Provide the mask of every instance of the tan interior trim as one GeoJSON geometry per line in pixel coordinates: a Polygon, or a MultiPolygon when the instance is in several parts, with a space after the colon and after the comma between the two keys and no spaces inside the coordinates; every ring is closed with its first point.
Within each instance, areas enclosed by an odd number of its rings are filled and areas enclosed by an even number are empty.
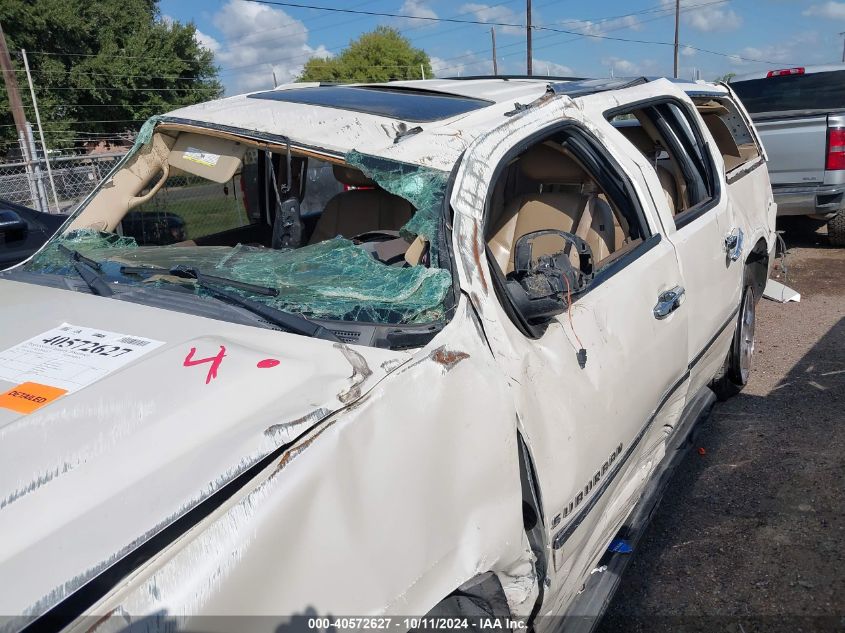
{"type": "Polygon", "coordinates": [[[153,135],[149,143],[139,149],[113,177],[101,187],[82,212],[68,227],[67,231],[84,228],[106,231],[113,231],[132,206],[136,206],[139,202],[132,202],[145,187],[152,177],[160,171],[166,171],[165,167],[170,150],[175,142],[175,138],[157,131],[153,135]]]}
{"type": "Polygon", "coordinates": [[[716,100],[710,99],[711,100],[704,101],[694,100],[694,102],[698,111],[702,116],[706,114],[714,114],[718,115],[729,114],[729,109],[716,100]]]}
{"type": "Polygon", "coordinates": [[[677,193],[676,208],[676,213],[679,213],[689,208],[687,188],[687,184],[679,165],[669,148],[670,146],[656,127],[652,123],[642,110],[637,110],[632,113],[638,120],[642,127],[651,138],[656,140],[669,156],[670,171],[675,181],[677,193]]]}
{"type": "Polygon", "coordinates": [[[404,256],[405,260],[409,265],[414,266],[419,265],[426,247],[427,241],[418,235],[405,252],[404,256]]]}
{"type": "Polygon", "coordinates": [[[168,179],[170,172],[170,166],[168,162],[165,162],[162,166],[162,176],[150,190],[147,194],[130,198],[128,202],[128,209],[132,209],[150,200],[162,187],[168,179]]]}
{"type": "MultiPolygon", "coordinates": [[[[251,148],[271,151],[276,153],[285,152],[287,148],[286,144],[260,141],[236,134],[201,126],[163,122],[156,127],[156,131],[182,131],[202,134],[239,142],[251,148]]],[[[291,145],[291,151],[293,155],[310,157],[334,164],[342,165],[346,164],[343,158],[333,154],[319,152],[299,146],[292,140],[291,145]]]]}

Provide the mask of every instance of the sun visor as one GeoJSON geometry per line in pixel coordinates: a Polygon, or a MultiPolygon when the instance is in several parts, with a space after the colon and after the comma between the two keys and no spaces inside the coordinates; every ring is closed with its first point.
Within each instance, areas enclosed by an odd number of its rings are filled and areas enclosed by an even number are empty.
{"type": "Polygon", "coordinates": [[[167,160],[170,165],[183,171],[218,183],[224,183],[230,180],[238,170],[241,165],[246,146],[236,141],[192,133],[183,132],[177,138],[167,160]]]}

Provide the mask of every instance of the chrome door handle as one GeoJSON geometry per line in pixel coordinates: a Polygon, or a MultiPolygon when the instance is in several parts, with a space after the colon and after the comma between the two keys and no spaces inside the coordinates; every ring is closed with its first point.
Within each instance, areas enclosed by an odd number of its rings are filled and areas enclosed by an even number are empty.
{"type": "Polygon", "coordinates": [[[660,320],[665,318],[672,312],[679,308],[683,303],[685,296],[685,288],[677,286],[658,295],[658,301],[653,310],[655,318],[660,320]]]}
{"type": "Polygon", "coordinates": [[[742,229],[737,227],[732,230],[731,233],[726,236],[724,244],[730,260],[735,261],[741,256],[743,247],[744,235],[742,229]]]}

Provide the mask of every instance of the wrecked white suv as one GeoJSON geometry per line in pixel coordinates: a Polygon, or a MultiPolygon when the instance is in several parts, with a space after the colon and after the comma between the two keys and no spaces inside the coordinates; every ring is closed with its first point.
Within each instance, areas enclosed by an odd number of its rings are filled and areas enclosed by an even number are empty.
{"type": "Polygon", "coordinates": [[[116,630],[140,619],[144,630],[274,630],[276,622],[300,615],[308,628],[432,628],[460,625],[465,617],[495,616],[540,630],[579,625],[600,613],[651,509],[695,422],[719,395],[735,394],[748,379],[754,340],[754,313],[773,258],[775,211],[762,147],[746,112],[727,86],[656,79],[565,81],[496,78],[349,86],[298,84],[185,108],[147,122],[133,150],[35,257],[0,277],[0,630],[116,630]]]}

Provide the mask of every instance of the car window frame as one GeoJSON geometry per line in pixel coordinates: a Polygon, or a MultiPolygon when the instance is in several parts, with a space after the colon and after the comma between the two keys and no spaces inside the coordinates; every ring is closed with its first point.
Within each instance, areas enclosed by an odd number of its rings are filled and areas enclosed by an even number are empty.
{"type": "Polygon", "coordinates": [[[643,208],[643,204],[636,192],[630,177],[594,133],[577,121],[569,120],[555,123],[536,132],[514,144],[504,155],[494,169],[488,184],[483,210],[482,233],[487,263],[491,274],[493,287],[498,301],[511,321],[523,335],[532,340],[541,339],[549,324],[530,325],[511,300],[506,287],[505,273],[501,269],[487,244],[487,233],[491,216],[492,201],[496,183],[513,160],[531,148],[570,129],[595,152],[610,166],[624,186],[626,197],[633,206],[643,235],[640,242],[619,256],[611,259],[603,267],[595,269],[593,279],[589,286],[573,300],[573,306],[583,297],[612,277],[618,274],[659,244],[663,238],[660,225],[652,226],[643,208]]]}
{"type": "MultiPolygon", "coordinates": [[[[699,120],[700,116],[693,106],[674,96],[661,96],[642,100],[629,102],[606,110],[602,113],[608,123],[617,115],[630,114],[637,110],[654,107],[664,104],[673,103],[684,113],[692,131],[701,146],[705,148],[707,171],[711,180],[712,192],[709,198],[701,201],[683,211],[672,216],[675,229],[679,230],[703,216],[709,211],[717,207],[722,201],[724,195],[721,178],[715,164],[710,142],[705,140],[702,129],[706,126],[699,120]]],[[[693,161],[692,157],[684,150],[687,160],[693,161]]],[[[672,143],[672,139],[666,139],[668,143],[672,143]]],[[[657,177],[656,170],[651,166],[657,177]]]]}
{"type": "Polygon", "coordinates": [[[758,153],[757,157],[740,164],[729,171],[725,168],[725,176],[726,184],[729,186],[766,163],[765,153],[765,149],[749,114],[744,108],[737,95],[726,85],[729,91],[726,95],[714,95],[714,97],[720,100],[729,102],[733,108],[735,113],[739,120],[745,128],[758,153]]]}

